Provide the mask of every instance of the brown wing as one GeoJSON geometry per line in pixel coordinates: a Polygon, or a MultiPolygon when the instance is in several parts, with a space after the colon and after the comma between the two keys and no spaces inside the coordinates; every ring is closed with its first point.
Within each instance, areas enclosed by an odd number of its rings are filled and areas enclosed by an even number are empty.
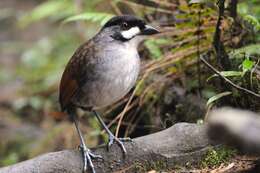
{"type": "Polygon", "coordinates": [[[91,51],[93,48],[93,44],[91,40],[90,41],[80,46],[74,54],[68,63],[63,73],[60,84],[60,89],[59,100],[61,107],[62,111],[66,110],[71,104],[71,100],[73,96],[80,88],[80,80],[85,70],[87,63],[88,59],[91,58],[91,51]]]}
{"type": "Polygon", "coordinates": [[[60,84],[60,89],[59,100],[61,107],[61,108],[63,112],[69,104],[70,104],[72,96],[75,94],[79,87],[77,82],[72,75],[71,72],[70,67],[69,69],[68,65],[63,73],[60,84]]]}

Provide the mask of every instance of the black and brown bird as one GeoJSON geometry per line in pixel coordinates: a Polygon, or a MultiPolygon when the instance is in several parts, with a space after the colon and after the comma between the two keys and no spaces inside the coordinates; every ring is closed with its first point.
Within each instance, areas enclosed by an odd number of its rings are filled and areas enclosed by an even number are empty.
{"type": "Polygon", "coordinates": [[[143,41],[146,36],[158,33],[158,30],[146,24],[143,20],[133,16],[127,15],[113,17],[113,18],[108,21],[96,35],[78,48],[68,63],[62,77],[60,84],[60,92],[59,99],[62,111],[67,113],[73,120],[80,138],[81,145],[80,146],[83,156],[85,172],[89,166],[94,173],[95,171],[91,158],[101,157],[102,156],[95,155],[87,148],[81,132],[79,128],[76,112],[76,108],[80,108],[87,111],[92,111],[109,136],[108,148],[115,142],[121,147],[125,154],[126,150],[123,144],[124,139],[120,139],[114,136],[112,132],[107,127],[96,110],[112,104],[126,95],[133,86],[134,86],[138,76],[140,67],[140,61],[137,49],[140,42],[143,41]]]}

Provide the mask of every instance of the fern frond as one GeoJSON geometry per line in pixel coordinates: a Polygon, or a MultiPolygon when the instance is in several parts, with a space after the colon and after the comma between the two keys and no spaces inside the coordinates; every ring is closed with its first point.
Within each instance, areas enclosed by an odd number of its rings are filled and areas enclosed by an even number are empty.
{"type": "Polygon", "coordinates": [[[83,13],[78,15],[72,16],[64,20],[63,23],[66,23],[76,21],[85,20],[94,22],[98,22],[102,25],[104,25],[108,20],[114,16],[113,14],[97,12],[85,12],[87,13],[83,13]]]}
{"type": "Polygon", "coordinates": [[[246,15],[242,18],[244,18],[244,20],[251,24],[254,28],[256,32],[260,31],[260,23],[256,17],[251,15],[246,15]]]}

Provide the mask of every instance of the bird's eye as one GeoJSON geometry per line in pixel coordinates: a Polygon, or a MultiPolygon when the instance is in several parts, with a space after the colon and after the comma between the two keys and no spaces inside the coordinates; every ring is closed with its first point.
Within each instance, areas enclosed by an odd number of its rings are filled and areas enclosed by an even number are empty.
{"type": "Polygon", "coordinates": [[[128,28],[128,24],[125,22],[123,22],[121,26],[123,30],[127,30],[128,28]]]}

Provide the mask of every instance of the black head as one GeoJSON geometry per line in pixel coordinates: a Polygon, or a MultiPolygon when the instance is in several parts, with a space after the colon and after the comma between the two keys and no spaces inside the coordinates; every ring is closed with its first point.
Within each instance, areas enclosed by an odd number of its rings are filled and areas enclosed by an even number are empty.
{"type": "Polygon", "coordinates": [[[158,33],[159,33],[159,31],[152,27],[148,25],[147,25],[145,21],[134,16],[128,15],[123,15],[121,16],[117,16],[112,18],[103,26],[102,30],[106,29],[107,28],[112,28],[114,32],[112,36],[115,39],[123,41],[127,41],[130,40],[139,35],[152,35],[158,33]]]}

